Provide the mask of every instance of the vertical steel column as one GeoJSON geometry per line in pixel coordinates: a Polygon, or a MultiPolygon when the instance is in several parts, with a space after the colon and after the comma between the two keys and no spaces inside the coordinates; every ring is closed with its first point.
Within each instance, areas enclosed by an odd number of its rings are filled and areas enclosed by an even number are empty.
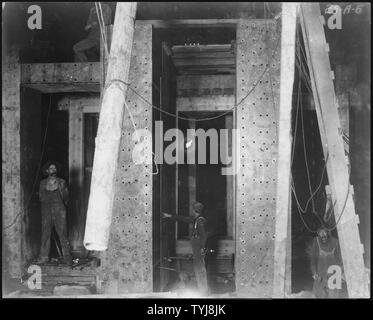
{"type": "MultiPolygon", "coordinates": [[[[115,177],[115,192],[111,231],[108,248],[103,257],[102,279],[104,291],[117,293],[152,292],[153,288],[152,263],[152,165],[146,164],[135,164],[132,155],[136,143],[132,139],[134,130],[130,114],[131,113],[137,129],[145,129],[152,133],[152,107],[144,99],[151,103],[152,99],[152,25],[136,26],[134,34],[129,77],[130,88],[134,89],[136,93],[132,89],[127,90],[126,103],[129,109],[125,111],[123,122],[117,170],[115,177]]],[[[147,141],[150,148],[144,149],[144,155],[152,157],[152,141],[147,141]]],[[[136,144],[143,144],[145,137],[136,144]]]]}
{"type": "Polygon", "coordinates": [[[237,54],[236,59],[237,67],[237,92],[236,127],[239,131],[240,137],[239,155],[240,159],[240,170],[237,175],[236,208],[236,253],[235,258],[236,290],[239,296],[252,297],[272,297],[273,280],[275,216],[277,178],[276,180],[278,147],[277,136],[277,111],[279,103],[280,49],[279,42],[280,36],[277,24],[272,20],[240,20],[237,29],[237,54]]]}

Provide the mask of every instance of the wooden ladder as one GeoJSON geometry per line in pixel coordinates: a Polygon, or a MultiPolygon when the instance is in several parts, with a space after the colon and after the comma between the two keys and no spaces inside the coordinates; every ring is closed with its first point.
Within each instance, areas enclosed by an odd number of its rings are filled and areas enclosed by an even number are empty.
{"type": "Polygon", "coordinates": [[[353,188],[350,184],[349,173],[349,162],[346,156],[342,130],[338,110],[338,106],[333,83],[334,75],[331,70],[328,52],[329,48],[327,44],[323,27],[324,22],[318,3],[302,3],[299,8],[300,20],[310,74],[313,94],[324,155],[327,162],[326,166],[333,203],[335,203],[334,212],[346,280],[348,293],[350,298],[356,298],[369,297],[369,280],[365,270],[363,257],[364,249],[360,241],[358,225],[359,219],[355,212],[353,197],[353,188]]]}

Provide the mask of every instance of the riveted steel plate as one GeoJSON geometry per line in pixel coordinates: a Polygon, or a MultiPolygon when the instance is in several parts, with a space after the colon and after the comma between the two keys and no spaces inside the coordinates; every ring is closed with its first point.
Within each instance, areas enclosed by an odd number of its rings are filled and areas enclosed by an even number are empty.
{"type": "MultiPolygon", "coordinates": [[[[152,269],[152,164],[135,164],[132,155],[135,145],[145,143],[143,138],[138,142],[132,140],[134,129],[130,114],[126,108],[124,115],[119,158],[116,174],[116,183],[111,232],[108,249],[103,258],[102,278],[104,290],[108,292],[126,293],[139,292],[152,292],[153,288],[152,269]]],[[[152,100],[152,25],[144,25],[135,27],[129,77],[130,87],[134,89],[138,94],[129,89],[127,90],[126,101],[127,105],[131,111],[133,122],[137,129],[146,129],[152,132],[152,109],[149,104],[152,100]]],[[[149,137],[150,148],[145,149],[144,156],[148,156],[152,159],[152,147],[151,135],[149,137]]]]}
{"type": "Polygon", "coordinates": [[[237,27],[237,55],[236,59],[237,67],[237,102],[236,123],[240,133],[240,170],[237,177],[236,212],[236,256],[235,260],[236,288],[238,295],[252,297],[270,297],[272,293],[274,248],[277,154],[278,149],[277,138],[277,112],[279,104],[280,56],[280,29],[274,20],[241,20],[237,27]]]}

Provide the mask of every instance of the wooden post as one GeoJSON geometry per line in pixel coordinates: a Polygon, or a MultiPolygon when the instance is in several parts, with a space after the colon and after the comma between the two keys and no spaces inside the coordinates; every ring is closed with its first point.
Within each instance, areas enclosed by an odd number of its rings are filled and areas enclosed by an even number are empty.
{"type": "Polygon", "coordinates": [[[101,251],[107,249],[113,207],[114,197],[115,174],[117,165],[124,111],[124,106],[127,87],[124,83],[128,83],[134,28],[134,23],[137,3],[117,3],[110,54],[106,83],[109,86],[104,90],[96,141],[96,148],[94,156],[92,178],[88,209],[84,244],[87,249],[101,251]]]}
{"type": "Polygon", "coordinates": [[[74,251],[79,251],[83,249],[83,241],[85,218],[82,208],[83,182],[84,159],[83,154],[83,115],[82,108],[76,107],[74,108],[70,108],[69,113],[69,174],[70,196],[69,213],[72,218],[71,221],[72,232],[69,233],[73,252],[74,251]]]}
{"type": "Polygon", "coordinates": [[[280,105],[279,112],[278,141],[279,149],[277,169],[277,184],[275,241],[274,262],[274,270],[273,297],[284,297],[285,293],[286,255],[286,248],[288,233],[288,227],[290,208],[289,209],[290,199],[291,151],[291,120],[292,96],[294,77],[295,55],[295,45],[296,13],[297,5],[294,3],[283,3],[282,10],[281,58],[280,105]]]}

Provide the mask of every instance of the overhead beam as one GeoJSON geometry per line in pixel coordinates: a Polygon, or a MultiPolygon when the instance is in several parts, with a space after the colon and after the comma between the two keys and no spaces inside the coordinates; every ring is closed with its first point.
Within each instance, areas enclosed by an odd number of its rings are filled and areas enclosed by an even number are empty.
{"type": "MultiPolygon", "coordinates": [[[[147,25],[151,24],[154,28],[158,29],[171,28],[194,28],[198,27],[205,28],[219,28],[230,27],[235,28],[241,19],[180,19],[178,20],[142,20],[138,21],[140,25],[146,24],[147,25]]],[[[256,22],[265,21],[273,21],[273,19],[251,19],[256,22]]]]}
{"type": "Polygon", "coordinates": [[[158,29],[171,28],[185,28],[208,27],[236,27],[239,20],[237,19],[181,19],[179,20],[142,20],[138,21],[139,25],[145,24],[147,25],[151,24],[154,28],[158,29]]]}
{"type": "Polygon", "coordinates": [[[179,112],[192,111],[228,111],[233,109],[235,102],[235,98],[234,94],[229,96],[212,96],[190,97],[181,97],[177,98],[176,103],[177,109],[179,112]]]}
{"type": "Polygon", "coordinates": [[[223,67],[230,66],[234,67],[235,63],[235,58],[232,54],[230,57],[223,57],[225,58],[215,57],[216,58],[208,57],[203,58],[199,57],[195,58],[190,57],[184,58],[174,57],[173,61],[176,68],[177,67],[186,67],[190,66],[195,68],[196,67],[214,67],[219,66],[223,67]]]}
{"type": "Polygon", "coordinates": [[[65,96],[60,100],[57,103],[57,109],[61,111],[79,110],[83,113],[99,113],[101,108],[100,99],[99,95],[98,94],[95,96],[88,96],[90,97],[84,96],[79,97],[75,96],[65,96]]]}
{"type": "Polygon", "coordinates": [[[37,90],[48,93],[61,92],[100,92],[100,81],[101,75],[99,62],[81,62],[79,63],[45,63],[21,64],[21,85],[37,90]]]}
{"type": "Polygon", "coordinates": [[[281,60],[280,100],[278,124],[278,143],[279,147],[278,152],[277,177],[276,208],[275,222],[276,220],[275,233],[274,266],[273,297],[284,297],[285,293],[286,265],[286,258],[288,234],[288,228],[290,212],[290,205],[291,147],[292,142],[291,131],[292,96],[294,79],[295,51],[296,9],[297,11],[297,3],[282,3],[281,60]]]}

